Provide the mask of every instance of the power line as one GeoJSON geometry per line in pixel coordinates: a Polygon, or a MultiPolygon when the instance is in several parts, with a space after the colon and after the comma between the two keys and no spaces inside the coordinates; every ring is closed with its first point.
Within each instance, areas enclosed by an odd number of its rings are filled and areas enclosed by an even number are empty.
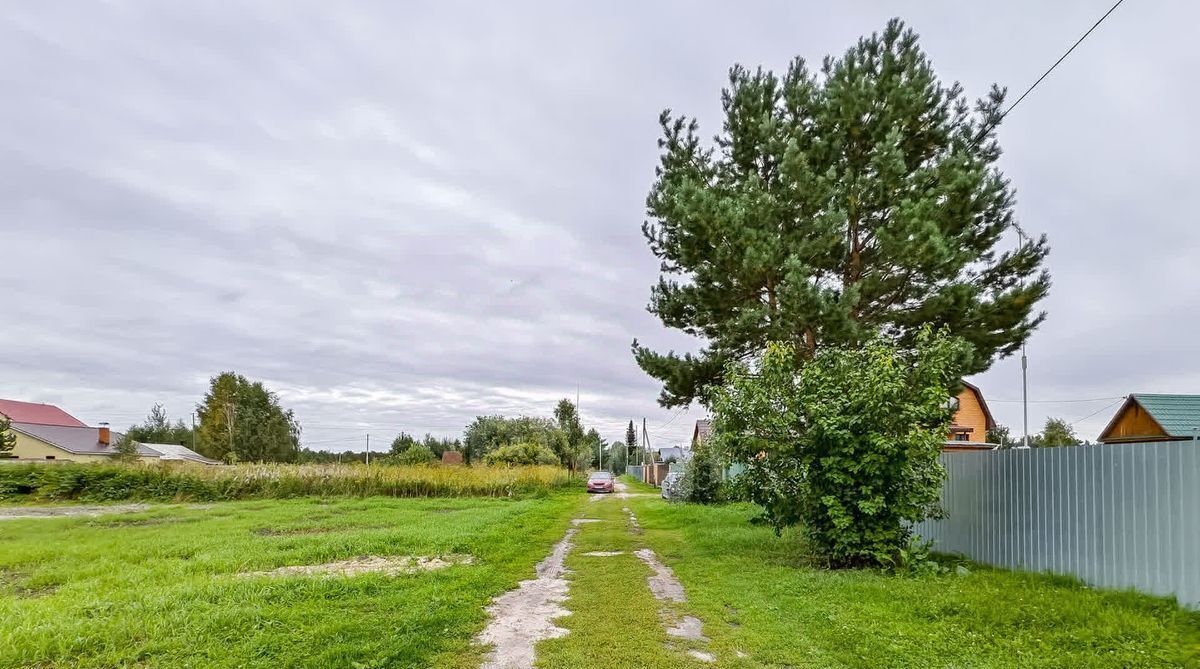
{"type": "MultiPolygon", "coordinates": [[[[1079,403],[1084,403],[1102,401],[1109,401],[1119,399],[1124,399],[1124,396],[1113,396],[1111,397],[1105,397],[1082,399],[1044,400],[1029,400],[1028,403],[1033,404],[1056,404],[1079,403]]],[[[988,403],[1020,403],[1024,400],[1016,399],[988,399],[988,403]]]]}
{"type": "Polygon", "coordinates": [[[1125,399],[1123,396],[1115,401],[1085,416],[1070,423],[1073,426],[1090,418],[1116,405],[1125,399]]]}
{"type": "Polygon", "coordinates": [[[1005,111],[1000,115],[995,124],[997,124],[1001,121],[1011,112],[1060,64],[1120,5],[1125,1],[1119,0],[1106,12],[1052,65],[1005,111]]]}

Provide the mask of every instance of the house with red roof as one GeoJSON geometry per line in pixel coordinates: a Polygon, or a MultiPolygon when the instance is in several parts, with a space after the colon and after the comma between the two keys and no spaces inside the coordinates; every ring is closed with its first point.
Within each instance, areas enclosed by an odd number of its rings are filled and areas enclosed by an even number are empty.
{"type": "MultiPolygon", "coordinates": [[[[115,445],[124,435],[112,431],[105,422],[93,428],[58,407],[52,405],[0,399],[0,413],[10,420],[10,431],[16,438],[15,446],[6,458],[27,461],[104,462],[118,454],[115,445]]],[[[150,445],[138,443],[136,448],[142,461],[179,460],[210,464],[219,464],[180,445],[150,445]]]]}

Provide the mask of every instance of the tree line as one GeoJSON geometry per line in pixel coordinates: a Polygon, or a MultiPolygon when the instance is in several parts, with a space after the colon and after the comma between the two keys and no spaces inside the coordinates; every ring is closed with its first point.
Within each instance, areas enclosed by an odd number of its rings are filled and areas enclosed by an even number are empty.
{"type": "MultiPolygon", "coordinates": [[[[170,420],[162,403],[153,405],[144,421],[127,429],[121,448],[135,458],[134,442],[176,444],[192,447],[203,456],[224,462],[298,462],[305,463],[366,462],[366,452],[313,450],[300,446],[301,426],[291,409],[283,408],[277,395],[262,383],[233,372],[224,372],[210,379],[209,389],[195,410],[199,421],[194,429],[182,420],[170,420]]],[[[386,451],[372,455],[372,461],[388,464],[425,464],[441,460],[446,451],[460,452],[465,464],[557,464],[574,472],[597,464],[606,445],[597,429],[584,427],[575,404],[562,398],[548,417],[487,415],[476,417],[466,428],[460,440],[426,434],[420,439],[402,430],[392,441],[386,451]]],[[[605,459],[619,458],[623,469],[626,448],[613,445],[605,459]]]]}

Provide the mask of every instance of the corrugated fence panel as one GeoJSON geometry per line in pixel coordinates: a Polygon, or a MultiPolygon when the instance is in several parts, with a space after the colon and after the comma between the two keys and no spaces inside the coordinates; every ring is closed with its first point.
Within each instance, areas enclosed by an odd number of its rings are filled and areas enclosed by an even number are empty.
{"type": "Polygon", "coordinates": [[[1200,608],[1200,476],[1200,444],[1190,441],[948,453],[940,456],[947,473],[941,496],[945,519],[924,521],[913,527],[917,534],[934,542],[936,550],[961,553],[981,562],[1012,568],[1072,574],[1093,585],[1175,596],[1186,605],[1200,608]]]}

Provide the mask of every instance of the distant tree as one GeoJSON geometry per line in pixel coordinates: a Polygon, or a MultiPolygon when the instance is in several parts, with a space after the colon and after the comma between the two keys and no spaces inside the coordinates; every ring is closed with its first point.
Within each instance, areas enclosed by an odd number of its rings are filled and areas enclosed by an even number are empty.
{"type": "Polygon", "coordinates": [[[1046,421],[1042,433],[1031,439],[1033,447],[1054,447],[1076,445],[1080,443],[1071,425],[1062,419],[1050,417],[1046,421]]]}
{"type": "Polygon", "coordinates": [[[910,350],[923,324],[941,326],[970,345],[963,352],[963,374],[976,373],[1019,348],[1045,316],[1036,309],[1051,285],[1042,263],[1049,249],[1043,237],[1012,251],[1001,251],[1002,236],[1014,225],[1014,193],[1000,168],[996,132],[1004,113],[1005,92],[997,87],[971,106],[958,83],[943,85],[915,33],[895,19],[882,31],[863,38],[838,57],[827,57],[816,74],[798,57],[783,74],[734,66],[722,95],[723,125],[712,147],[704,142],[695,119],[662,112],[659,167],[647,200],[648,219],[641,228],[663,272],[651,293],[649,308],[666,325],[703,338],[704,347],[696,354],[659,353],[633,342],[633,356],[644,371],[663,383],[659,403],[670,408],[705,400],[705,388],[719,383],[728,362],[747,363],[760,357],[769,342],[786,342],[796,350],[798,367],[824,346],[853,346],[881,331],[910,350]]]}
{"type": "Polygon", "coordinates": [[[501,446],[526,442],[531,442],[553,448],[557,452],[556,444],[560,436],[556,424],[548,419],[523,416],[515,418],[492,416],[479,416],[466,428],[461,445],[465,463],[481,461],[487,453],[501,446]]]}
{"type": "Polygon", "coordinates": [[[550,465],[559,463],[558,455],[545,445],[529,442],[504,445],[492,450],[484,458],[486,463],[490,465],[550,465]]]}
{"type": "Polygon", "coordinates": [[[113,457],[119,461],[126,462],[132,462],[138,460],[139,456],[138,449],[138,441],[133,438],[129,433],[124,433],[117,441],[114,445],[115,454],[113,457]]]}
{"type": "Polygon", "coordinates": [[[422,444],[433,452],[436,457],[440,459],[443,453],[447,451],[458,451],[462,449],[461,442],[457,439],[441,438],[435,437],[427,432],[422,440],[422,444]]]}
{"type": "Polygon", "coordinates": [[[390,448],[390,454],[399,454],[407,450],[418,443],[412,436],[402,431],[395,438],[392,442],[390,448]]]}
{"type": "Polygon", "coordinates": [[[269,390],[260,382],[251,382],[241,375],[231,372],[225,372],[211,378],[210,389],[197,409],[200,420],[197,430],[198,448],[207,457],[233,462],[291,462],[296,460],[299,448],[300,426],[290,409],[284,409],[279,403],[278,396],[269,390]]]}
{"type": "Polygon", "coordinates": [[[697,446],[692,457],[685,465],[683,479],[681,483],[681,493],[683,500],[691,503],[710,504],[718,501],[720,486],[722,479],[722,473],[720,459],[711,443],[702,443],[697,446]]]}
{"type": "Polygon", "coordinates": [[[427,465],[433,463],[437,457],[431,449],[425,445],[415,443],[405,450],[399,453],[389,457],[398,464],[403,465],[427,465]]]}
{"type": "Polygon", "coordinates": [[[634,459],[634,453],[637,448],[637,434],[635,430],[633,421],[631,420],[628,424],[625,435],[626,457],[626,462],[632,462],[634,459]]]}
{"type": "Polygon", "coordinates": [[[6,456],[12,452],[16,444],[16,435],[11,430],[11,420],[3,414],[0,414],[0,457],[6,456]]]}
{"type": "MultiPolygon", "coordinates": [[[[558,429],[563,434],[563,439],[559,441],[558,454],[563,465],[573,472],[579,469],[586,463],[591,460],[590,454],[593,444],[590,435],[585,434],[576,406],[565,397],[557,403],[554,414],[558,429]]],[[[597,433],[596,440],[600,439],[597,433]]]]}
{"type": "Polygon", "coordinates": [[[628,465],[628,452],[626,443],[621,441],[613,441],[608,448],[604,465],[608,470],[617,475],[625,473],[628,465]]]}
{"type": "Polygon", "coordinates": [[[1021,445],[1020,440],[1013,438],[1008,427],[998,424],[987,432],[986,438],[989,443],[998,444],[1001,448],[1008,449],[1021,445]]]}
{"type": "Polygon", "coordinates": [[[160,403],[155,403],[150,410],[145,421],[141,424],[132,426],[125,432],[140,443],[182,444],[191,447],[193,434],[191,428],[186,425],[181,418],[172,423],[168,417],[164,406],[160,403]]]}

